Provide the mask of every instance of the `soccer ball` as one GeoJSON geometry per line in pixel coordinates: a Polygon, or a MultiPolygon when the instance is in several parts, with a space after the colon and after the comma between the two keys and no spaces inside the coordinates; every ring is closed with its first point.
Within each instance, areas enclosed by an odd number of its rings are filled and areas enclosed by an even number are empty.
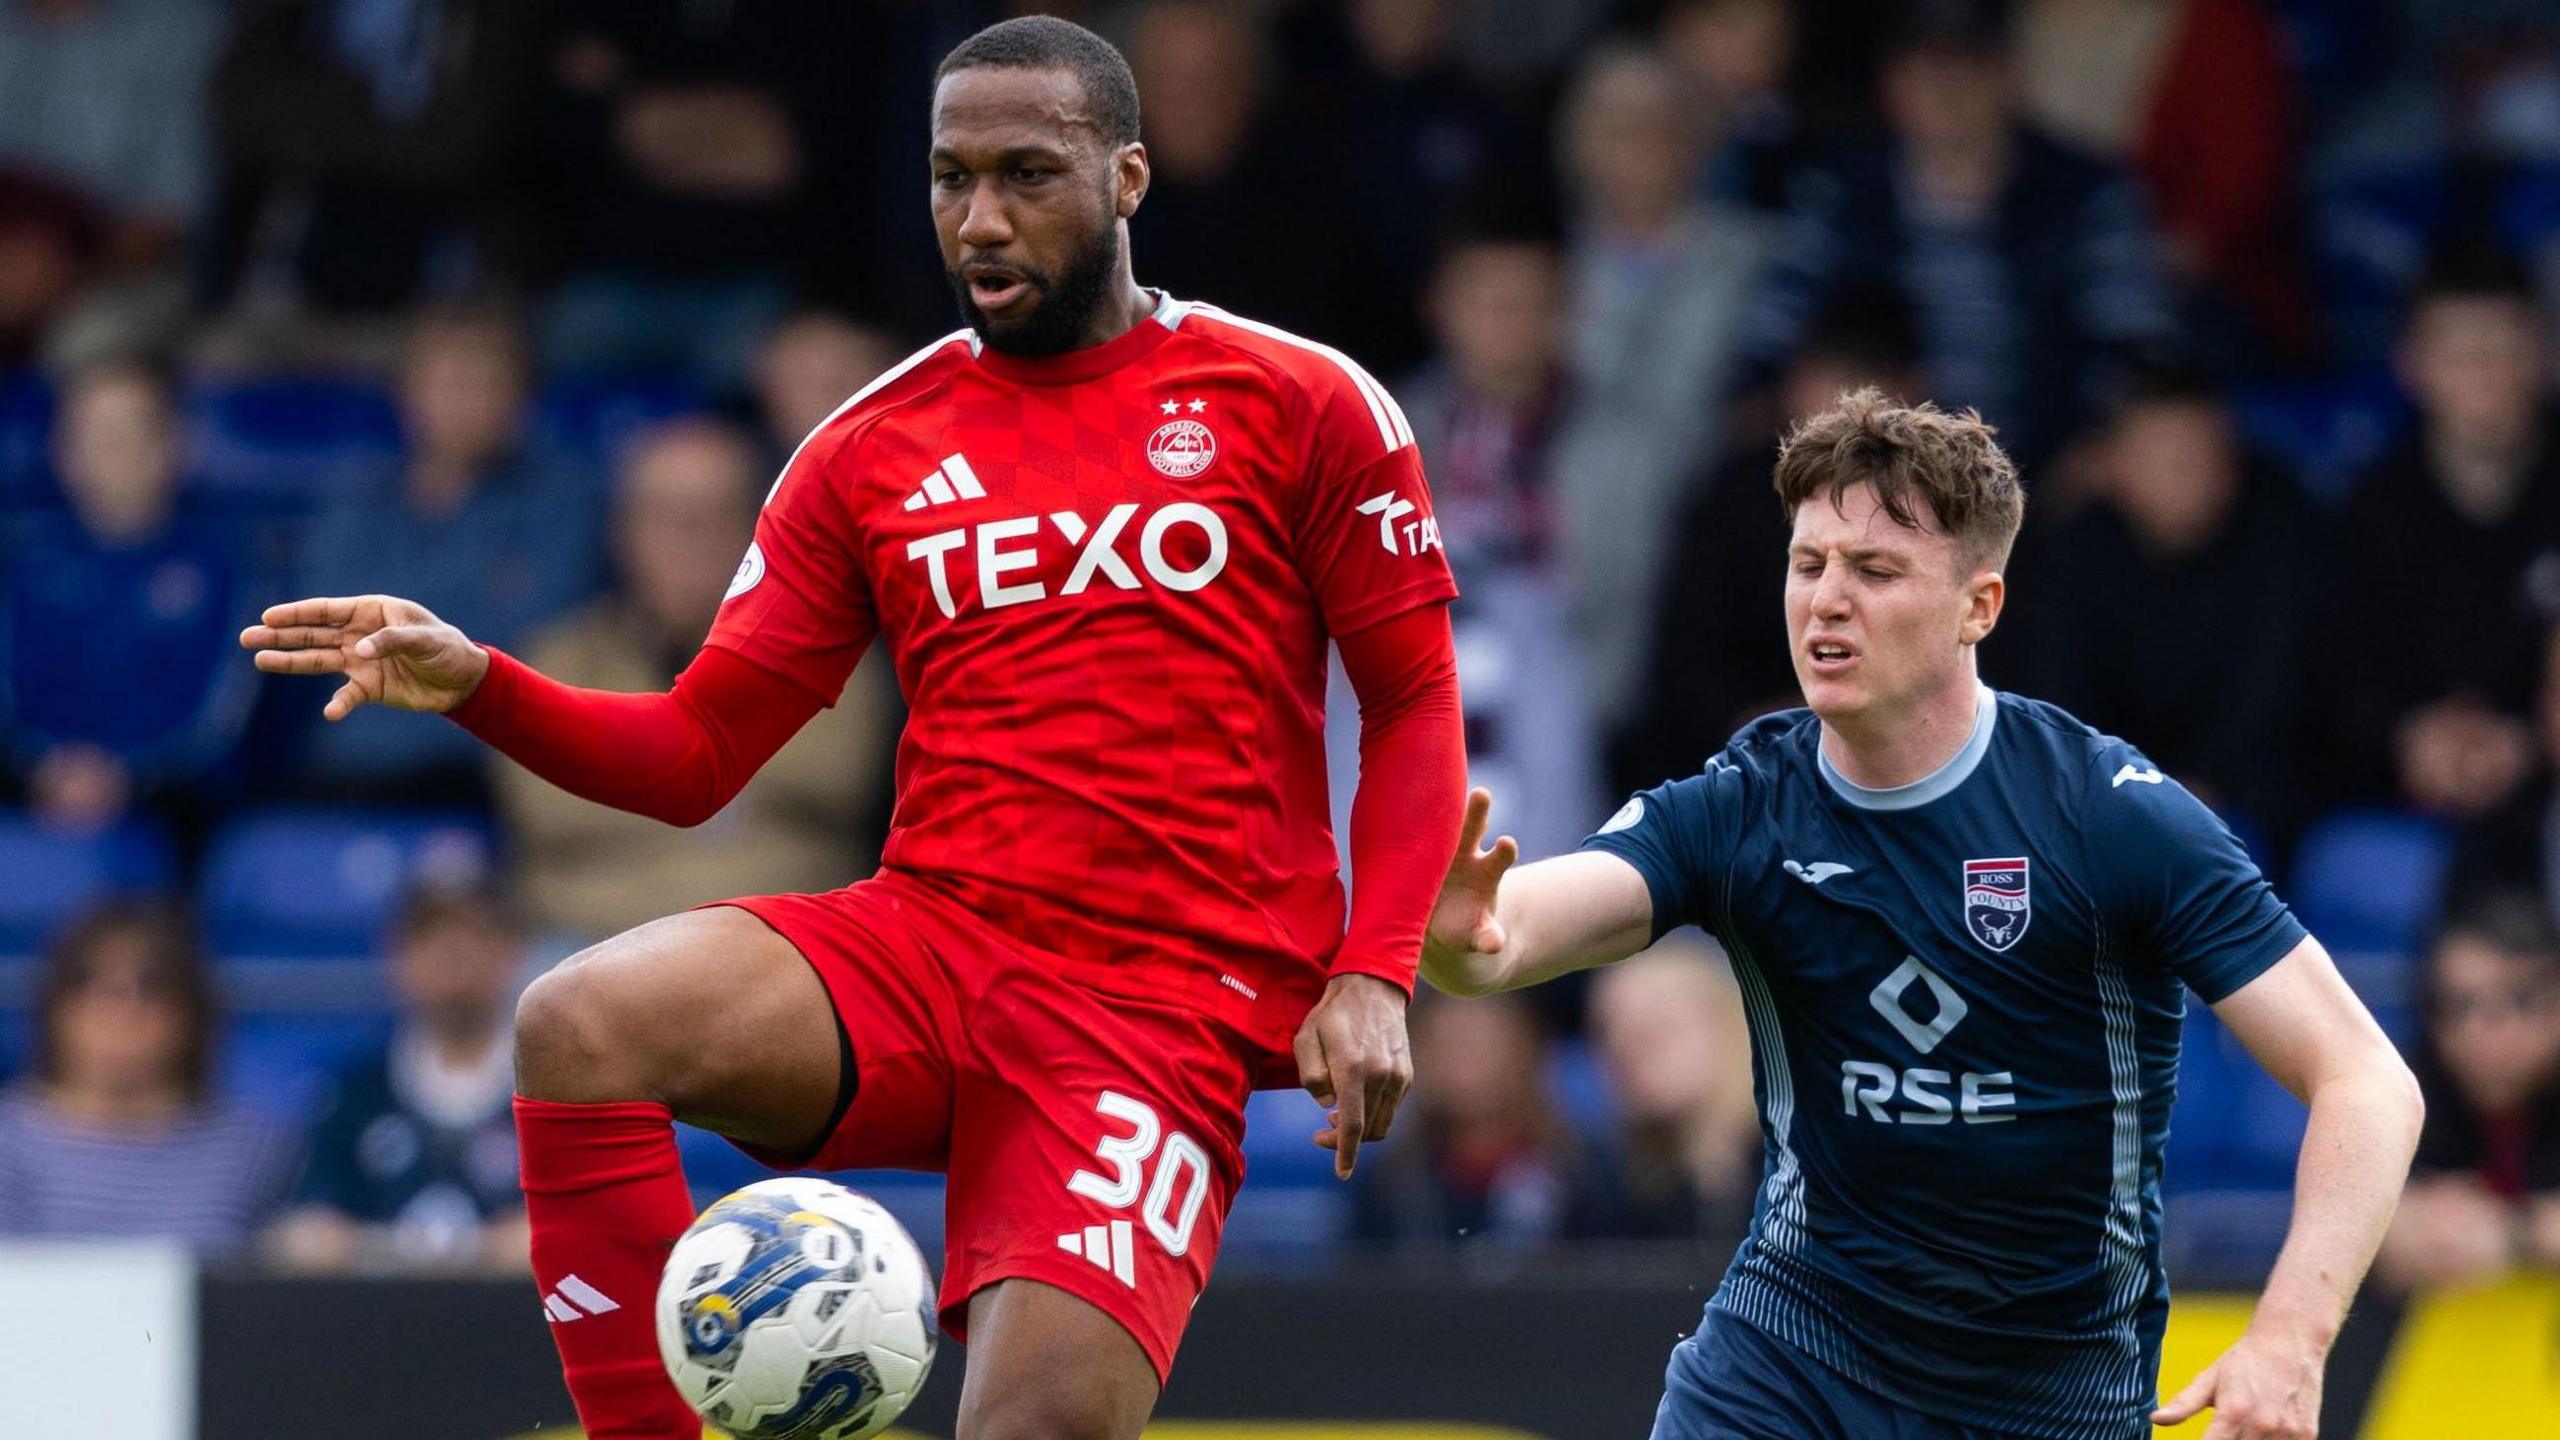
{"type": "Polygon", "coordinates": [[[868,1198],[814,1177],[785,1177],[749,1185],[707,1208],[675,1245],[662,1276],[654,1313],[661,1355],[679,1391],[710,1424],[739,1440],[860,1440],[884,1429],[908,1406],[923,1385],[937,1345],[934,1281],[912,1238],[893,1216],[868,1198]]]}

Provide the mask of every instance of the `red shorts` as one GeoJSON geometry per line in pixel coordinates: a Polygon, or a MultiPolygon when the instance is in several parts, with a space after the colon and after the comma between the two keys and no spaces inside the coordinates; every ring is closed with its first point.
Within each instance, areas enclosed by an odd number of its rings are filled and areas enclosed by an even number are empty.
{"type": "Polygon", "coordinates": [[[824,983],[850,1039],[859,1083],[850,1108],[807,1166],[818,1169],[903,1168],[947,1173],[945,1258],[940,1291],[941,1325],[964,1342],[968,1298],[1005,1278],[1032,1278],[1086,1299],[1131,1331],[1164,1379],[1193,1306],[1208,1282],[1224,1222],[1243,1176],[1242,1119],[1252,1075],[1273,1058],[1228,1029],[1189,1010],[1100,995],[1057,977],[1015,943],[911,879],[886,873],[837,891],[728,900],[763,920],[802,952],[824,983]]]}

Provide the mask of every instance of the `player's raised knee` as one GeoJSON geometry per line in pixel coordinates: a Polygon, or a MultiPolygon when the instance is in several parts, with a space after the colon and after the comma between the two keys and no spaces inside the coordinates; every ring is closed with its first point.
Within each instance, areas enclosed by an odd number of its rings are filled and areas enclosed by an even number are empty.
{"type": "Polygon", "coordinates": [[[1140,1429],[1102,1396],[1078,1393],[1074,1385],[1046,1386],[1015,1387],[1002,1395],[979,1395],[959,1427],[959,1440],[1134,1440],[1140,1429]]]}
{"type": "Polygon", "coordinates": [[[645,1044],[640,1043],[651,1020],[627,970],[608,962],[620,940],[609,941],[579,953],[534,980],[518,1000],[515,1030],[517,1090],[531,1097],[575,1104],[663,1098],[662,1089],[647,1073],[645,1044]]]}

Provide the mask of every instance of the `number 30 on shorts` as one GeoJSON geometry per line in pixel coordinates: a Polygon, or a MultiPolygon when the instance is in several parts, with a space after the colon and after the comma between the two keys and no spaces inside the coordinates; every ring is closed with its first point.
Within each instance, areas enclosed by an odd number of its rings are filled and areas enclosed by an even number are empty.
{"type": "Polygon", "coordinates": [[[1211,1179],[1208,1157],[1198,1143],[1179,1131],[1167,1134],[1155,1109],[1145,1102],[1113,1091],[1105,1091],[1096,1103],[1099,1114],[1129,1128],[1130,1134],[1104,1137],[1096,1146],[1096,1158],[1111,1168],[1111,1176],[1079,1169],[1067,1181],[1069,1190],[1113,1209],[1126,1209],[1144,1197],[1141,1218],[1167,1254],[1178,1257],[1186,1252],[1211,1179]],[[1151,1182],[1146,1171],[1151,1159],[1155,1162],[1151,1182]]]}

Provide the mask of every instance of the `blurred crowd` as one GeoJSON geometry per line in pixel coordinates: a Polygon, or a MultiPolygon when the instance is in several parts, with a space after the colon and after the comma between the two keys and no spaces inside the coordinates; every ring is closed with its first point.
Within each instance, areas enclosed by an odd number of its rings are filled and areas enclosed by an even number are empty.
{"type": "MultiPolygon", "coordinates": [[[[2560,1257],[2560,450],[2550,358],[2560,311],[2560,20],[2546,4],[2404,0],[1061,0],[1124,47],[1139,77],[1154,186],[1130,227],[1140,280],[1326,339],[1390,380],[1418,434],[1463,595],[1454,614],[1475,772],[1531,855],[1570,847],[1624,790],[1685,771],[1794,688],[1778,615],[1784,528],[1765,476],[1783,426],[1857,383],[1984,413],[2022,462],[2034,500],[1985,676],[2124,735],[2232,819],[2429,1077],[2431,1130],[2384,1272],[2414,1286],[2560,1257]]],[[[781,457],[848,393],[954,321],[921,200],[932,63],[1006,5],[898,0],[0,0],[0,866],[1,967],[0,1234],[161,1219],[209,1248],[319,1266],[520,1257],[505,1111],[508,998],[527,970],[584,940],[720,894],[832,886],[866,871],[885,826],[899,699],[879,664],[703,830],[681,833],[564,798],[439,723],[375,711],[319,726],[324,687],[254,676],[231,637],[272,598],[377,590],[405,595],[564,680],[622,690],[663,686],[698,644],[781,457]],[[253,846],[309,860],[308,887],[373,897],[327,942],[239,919],[296,913],[239,890],[253,846]],[[458,824],[499,858],[469,873],[413,873],[404,836],[458,824]],[[361,967],[334,990],[296,962],[361,967]]],[[[1747,1221],[1758,1156],[1737,1000],[1711,950],[1680,944],[1557,996],[1420,1003],[1412,1129],[1368,1166],[1342,1231],[1422,1250],[1644,1235],[1727,1247],[1747,1221]]],[[[1334,720],[1338,775],[1357,753],[1347,695],[1334,720]]]]}

